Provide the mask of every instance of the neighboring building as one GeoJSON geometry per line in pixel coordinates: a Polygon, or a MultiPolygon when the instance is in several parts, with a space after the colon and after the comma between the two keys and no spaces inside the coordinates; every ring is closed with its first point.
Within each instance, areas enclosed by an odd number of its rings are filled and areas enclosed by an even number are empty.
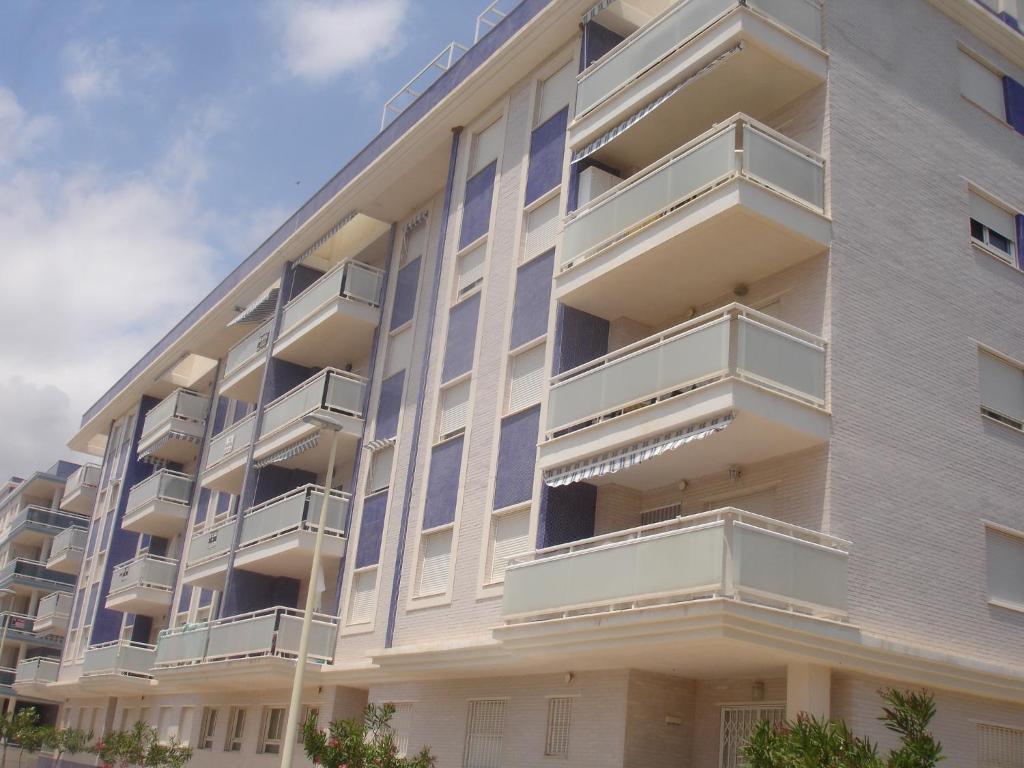
{"type": "Polygon", "coordinates": [[[752,723],[801,711],[835,716],[884,741],[875,689],[891,684],[937,691],[937,730],[953,766],[1024,766],[1024,218],[1024,44],[1017,9],[954,0],[707,0],[525,0],[507,14],[349,163],[90,408],[70,446],[104,457],[60,675],[45,691],[65,703],[62,722],[105,730],[144,720],[195,747],[194,767],[276,765],[306,590],[318,592],[305,704],[324,721],[357,714],[367,701],[395,703],[402,749],[430,746],[445,768],[731,766],[752,723]],[[343,421],[321,573],[308,577],[330,441],[304,418],[323,411],[343,421]]]}
{"type": "Polygon", "coordinates": [[[48,694],[46,683],[56,680],[70,609],[71,600],[90,521],[85,512],[91,512],[99,467],[59,461],[46,471],[35,472],[26,479],[13,477],[0,492],[0,698],[5,714],[29,704],[39,710],[42,721],[56,722],[57,705],[48,694]]]}

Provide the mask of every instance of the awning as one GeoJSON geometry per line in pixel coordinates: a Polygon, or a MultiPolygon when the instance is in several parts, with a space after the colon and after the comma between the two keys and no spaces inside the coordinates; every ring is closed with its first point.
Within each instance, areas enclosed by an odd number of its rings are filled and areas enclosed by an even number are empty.
{"type": "Polygon", "coordinates": [[[275,286],[265,290],[250,304],[228,323],[228,327],[263,323],[272,316],[276,308],[279,288],[275,286]]]}
{"type": "Polygon", "coordinates": [[[371,452],[375,452],[384,448],[394,445],[396,441],[396,437],[389,437],[391,438],[379,439],[368,442],[363,445],[364,450],[371,452]]]}
{"type": "Polygon", "coordinates": [[[612,5],[619,0],[600,0],[583,15],[581,19],[581,24],[586,24],[612,5]]]}
{"type": "Polygon", "coordinates": [[[308,437],[291,444],[253,463],[253,465],[256,469],[260,469],[268,465],[285,461],[294,457],[316,446],[320,435],[320,430],[308,437]]]}
{"type": "Polygon", "coordinates": [[[311,256],[331,239],[337,233],[357,216],[359,212],[353,211],[346,215],[336,223],[310,247],[300,255],[296,262],[300,264],[304,262],[307,258],[311,256]]]}
{"type": "Polygon", "coordinates": [[[550,487],[558,487],[614,473],[674,450],[688,443],[703,439],[724,430],[733,421],[733,414],[729,413],[635,444],[573,464],[545,471],[544,482],[550,487]]]}
{"type": "Polygon", "coordinates": [[[668,91],[647,104],[603,135],[583,148],[574,152],[571,162],[576,163],[598,151],[667,101],[692,81],[700,77],[736,53],[743,49],[744,44],[740,42],[676,84],[668,91]]]}

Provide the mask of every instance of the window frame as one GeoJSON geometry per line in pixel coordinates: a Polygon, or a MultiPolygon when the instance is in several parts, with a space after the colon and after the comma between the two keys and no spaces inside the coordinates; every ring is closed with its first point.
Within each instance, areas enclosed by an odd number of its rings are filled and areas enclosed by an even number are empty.
{"type": "Polygon", "coordinates": [[[578,696],[554,695],[547,697],[548,710],[546,724],[544,756],[568,760],[569,757],[572,727],[572,717],[574,706],[574,701],[578,696]],[[553,745],[556,735],[555,730],[557,726],[553,721],[557,711],[556,702],[567,704],[563,737],[553,745]],[[561,746],[563,751],[554,751],[561,746]]]}
{"type": "Polygon", "coordinates": [[[241,752],[244,745],[245,732],[247,717],[247,709],[243,707],[232,706],[229,710],[228,727],[226,730],[223,752],[241,752]]]}
{"type": "Polygon", "coordinates": [[[506,380],[502,412],[503,418],[530,409],[543,402],[546,384],[550,377],[547,373],[547,336],[541,336],[509,352],[508,356],[506,380]],[[539,372],[540,382],[536,397],[513,407],[513,385],[516,379],[515,374],[516,362],[531,353],[535,353],[540,348],[541,360],[539,372]]]}
{"type": "Polygon", "coordinates": [[[438,396],[437,419],[434,444],[443,443],[463,435],[468,431],[473,394],[472,373],[470,372],[445,383],[438,388],[438,396]],[[457,388],[466,386],[465,415],[461,425],[455,429],[443,431],[444,424],[445,402],[446,395],[457,388]]]}
{"type": "Polygon", "coordinates": [[[262,709],[261,721],[257,754],[268,754],[279,755],[285,740],[285,725],[287,718],[287,707],[278,705],[265,705],[262,709]],[[271,735],[271,729],[276,724],[276,735],[271,735]]]}
{"type": "Polygon", "coordinates": [[[533,529],[532,510],[532,502],[528,500],[525,502],[491,511],[488,529],[487,542],[484,564],[483,586],[486,588],[504,585],[505,575],[508,565],[502,568],[500,578],[495,578],[495,554],[497,526],[502,519],[513,515],[526,514],[526,549],[519,553],[509,556],[514,557],[533,551],[531,533],[533,529]]]}
{"type": "Polygon", "coordinates": [[[416,576],[414,584],[414,598],[418,600],[426,600],[444,598],[451,590],[455,541],[455,524],[452,522],[421,531],[418,544],[416,567],[416,576]],[[425,554],[428,540],[437,537],[446,535],[449,539],[448,548],[448,562],[443,587],[437,591],[423,592],[423,578],[426,563],[425,554]]]}
{"type": "Polygon", "coordinates": [[[202,711],[199,737],[197,741],[197,750],[212,750],[215,742],[217,722],[219,718],[220,707],[203,706],[202,711]]]}

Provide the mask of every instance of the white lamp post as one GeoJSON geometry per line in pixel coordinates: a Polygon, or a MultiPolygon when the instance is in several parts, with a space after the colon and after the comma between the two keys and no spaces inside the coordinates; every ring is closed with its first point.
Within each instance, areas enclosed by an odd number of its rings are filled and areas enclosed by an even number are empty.
{"type": "Polygon", "coordinates": [[[331,445],[324,485],[324,491],[316,535],[304,610],[298,651],[282,752],[281,768],[291,768],[297,739],[304,675],[307,658],[316,590],[316,581],[321,569],[321,551],[333,478],[338,440],[344,426],[339,420],[328,415],[314,413],[305,417],[304,421],[332,434],[331,445]]]}
{"type": "Polygon", "coordinates": [[[13,607],[13,599],[16,594],[14,590],[8,588],[0,589],[0,597],[8,598],[8,610],[3,612],[3,627],[0,633],[0,664],[2,664],[2,656],[7,636],[10,619],[10,611],[13,607]]]}

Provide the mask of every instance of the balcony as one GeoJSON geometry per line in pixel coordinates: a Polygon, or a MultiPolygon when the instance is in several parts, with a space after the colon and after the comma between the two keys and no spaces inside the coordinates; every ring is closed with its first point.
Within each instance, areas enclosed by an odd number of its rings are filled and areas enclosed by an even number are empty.
{"type": "Polygon", "coordinates": [[[156,651],[156,646],[123,640],[118,640],[92,646],[87,649],[84,656],[80,684],[83,689],[107,695],[115,694],[130,694],[149,689],[154,683],[151,673],[156,651]]]}
{"type": "Polygon", "coordinates": [[[60,659],[48,657],[35,657],[25,659],[18,664],[13,683],[14,688],[18,695],[39,698],[47,698],[47,686],[56,682],[60,666],[60,659]]]}
{"type": "Polygon", "coordinates": [[[227,353],[219,392],[223,396],[253,403],[258,401],[267,349],[273,329],[273,320],[270,320],[234,345],[227,353]]]}
{"type": "Polygon", "coordinates": [[[2,612],[0,616],[0,628],[6,627],[6,642],[18,642],[29,643],[35,647],[47,647],[60,649],[61,645],[59,638],[45,636],[39,637],[44,634],[38,630],[35,617],[13,612],[2,612]]]}
{"type": "Polygon", "coordinates": [[[201,484],[212,490],[223,491],[237,495],[241,490],[249,448],[253,440],[257,414],[254,412],[213,436],[209,443],[201,477],[201,484]]]}
{"type": "Polygon", "coordinates": [[[93,464],[85,464],[69,476],[66,482],[60,506],[66,511],[87,516],[92,515],[100,477],[100,466],[93,464]]]}
{"type": "Polygon", "coordinates": [[[687,307],[730,292],[737,283],[752,283],[822,252],[829,246],[831,226],[824,214],[824,160],[774,131],[740,115],[684,146],[589,203],[566,220],[555,282],[556,298],[563,303],[610,320],[625,316],[657,328],[666,324],[687,307]]]}
{"type": "Polygon", "coordinates": [[[87,528],[71,527],[64,530],[54,538],[46,567],[50,570],[71,575],[76,575],[80,572],[88,537],[87,528]]]}
{"type": "MultiPolygon", "coordinates": [[[[250,509],[243,518],[239,546],[235,558],[235,567],[274,576],[286,576],[298,579],[308,579],[323,497],[323,487],[314,485],[306,485],[250,509]]],[[[348,515],[350,496],[333,490],[328,508],[321,555],[326,562],[338,562],[344,554],[345,548],[344,528],[348,515]]]]}
{"type": "Polygon", "coordinates": [[[88,517],[39,506],[31,505],[20,510],[12,519],[4,537],[4,543],[31,546],[39,546],[71,527],[88,528],[90,521],[88,517]]]}
{"type": "MultiPolygon", "coordinates": [[[[251,688],[251,674],[257,674],[267,686],[288,684],[294,674],[294,661],[297,656],[302,620],[302,612],[291,608],[275,607],[247,614],[162,631],[158,641],[154,671],[162,683],[166,681],[178,681],[207,690],[224,689],[247,690],[251,688]]],[[[337,618],[322,614],[314,614],[309,642],[310,670],[329,663],[333,659],[337,634],[337,618]]]]}
{"type": "Polygon", "coordinates": [[[503,614],[507,626],[612,611],[637,611],[645,607],[715,598],[725,598],[833,620],[845,619],[847,607],[847,566],[849,542],[731,507],[539,550],[508,567],[505,574],[503,614]]]}
{"type": "Polygon", "coordinates": [[[375,329],[379,322],[384,280],[384,271],[357,261],[345,261],[332,269],[287,304],[283,311],[280,330],[273,351],[274,357],[307,367],[320,367],[332,363],[358,362],[369,356],[375,329]]]}
{"type": "Polygon", "coordinates": [[[216,590],[223,590],[227,569],[227,564],[229,553],[234,545],[238,517],[233,516],[218,525],[193,535],[189,545],[183,577],[183,582],[194,587],[203,587],[216,590]]]}
{"type": "Polygon", "coordinates": [[[822,49],[822,10],[814,0],[687,0],[675,3],[639,28],[617,15],[617,3],[598,14],[596,21],[629,36],[578,76],[576,114],[569,129],[569,146],[578,151],[616,130],[614,138],[595,151],[594,158],[623,171],[645,155],[656,158],[670,149],[663,144],[673,137],[690,138],[739,111],[764,120],[826,81],[828,57],[822,49]]]}
{"type": "Polygon", "coordinates": [[[353,460],[357,444],[362,434],[364,406],[367,381],[363,377],[330,368],[322,371],[291,391],[266,406],[259,438],[254,453],[256,465],[272,464],[314,472],[320,472],[327,462],[329,451],[329,440],[319,441],[319,428],[304,421],[305,416],[321,413],[332,416],[344,424],[339,439],[337,462],[342,465],[353,460]]]}
{"type": "Polygon", "coordinates": [[[653,489],[741,465],[780,456],[826,442],[829,434],[825,376],[826,342],[795,327],[736,303],[638,342],[554,378],[549,392],[545,438],[540,445],[539,462],[549,486],[584,481],[597,485],[610,482],[638,489],[653,489]]]}
{"type": "Polygon", "coordinates": [[[169,613],[179,564],[179,560],[149,555],[143,555],[114,567],[106,603],[107,609],[155,617],[159,617],[169,613]]]}
{"type": "Polygon", "coordinates": [[[40,600],[34,624],[36,634],[41,635],[62,637],[66,635],[73,601],[71,593],[61,592],[56,592],[47,595],[40,600]]]}
{"type": "Polygon", "coordinates": [[[6,588],[24,592],[36,589],[52,591],[60,590],[69,592],[73,590],[77,577],[48,569],[45,563],[18,558],[0,568],[0,589],[6,588]]]}
{"type": "Polygon", "coordinates": [[[167,538],[171,538],[185,529],[189,516],[193,482],[191,476],[161,468],[146,479],[133,486],[129,492],[122,527],[127,530],[167,538]]]}
{"type": "Polygon", "coordinates": [[[209,403],[210,399],[190,390],[178,389],[150,410],[146,415],[138,445],[138,453],[141,458],[159,459],[180,463],[187,463],[195,458],[199,445],[203,440],[209,403]]]}

